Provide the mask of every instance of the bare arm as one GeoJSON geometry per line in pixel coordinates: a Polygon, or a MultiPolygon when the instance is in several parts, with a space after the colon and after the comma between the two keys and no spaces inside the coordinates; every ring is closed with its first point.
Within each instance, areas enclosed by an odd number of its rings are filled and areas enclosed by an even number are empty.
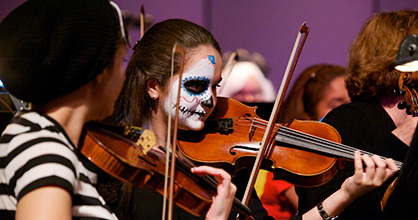
{"type": "Polygon", "coordinates": [[[27,219],[38,220],[56,220],[54,219],[71,220],[72,218],[71,211],[72,201],[70,193],[64,189],[59,187],[51,186],[46,186],[34,190],[28,193],[20,199],[17,205],[16,220],[23,220],[27,219]]]}
{"type": "MultiPolygon", "coordinates": [[[[371,157],[364,155],[360,155],[360,151],[356,151],[354,156],[355,162],[355,174],[345,180],[340,189],[323,201],[323,208],[329,216],[336,216],[342,212],[349,204],[359,197],[373,189],[379,186],[398,171],[398,168],[392,159],[383,160],[379,157],[375,155],[371,157]],[[362,160],[366,166],[365,170],[363,170],[362,160]]],[[[316,207],[313,208],[301,217],[305,220],[323,220],[316,207]]]]}

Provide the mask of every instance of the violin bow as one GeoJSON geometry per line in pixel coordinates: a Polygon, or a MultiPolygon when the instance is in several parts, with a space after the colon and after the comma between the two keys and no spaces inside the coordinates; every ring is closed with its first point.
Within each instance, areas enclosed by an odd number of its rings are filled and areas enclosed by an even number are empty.
{"type": "Polygon", "coordinates": [[[279,90],[276,99],[267,127],[262,140],[261,145],[259,150],[250,176],[249,181],[242,200],[244,204],[248,205],[252,190],[254,187],[255,181],[259,171],[262,161],[266,154],[271,136],[273,132],[274,125],[278,115],[278,112],[283,101],[288,87],[300,55],[310,30],[306,25],[305,21],[301,26],[298,33],[290,58],[279,90]],[[303,32],[305,34],[301,42],[300,40],[303,32]],[[299,45],[297,53],[296,52],[299,45]]]}
{"type": "Polygon", "coordinates": [[[135,42],[134,46],[132,48],[134,51],[135,49],[144,35],[145,33],[145,10],[143,5],[141,5],[140,12],[140,36],[139,40],[135,42]]]}
{"type": "Polygon", "coordinates": [[[145,12],[144,5],[141,5],[140,14],[140,38],[141,40],[145,32],[145,12]]]}
{"type": "MultiPolygon", "coordinates": [[[[184,64],[185,50],[177,45],[176,42],[173,47],[172,54],[170,85],[173,85],[174,68],[175,60],[175,54],[180,52],[181,56],[179,74],[179,82],[176,100],[176,104],[174,122],[173,129],[171,127],[172,116],[171,115],[171,111],[168,111],[167,137],[167,141],[166,146],[167,146],[166,159],[166,165],[164,187],[164,194],[163,205],[162,220],[165,220],[166,210],[167,193],[168,183],[168,177],[169,165],[168,161],[170,161],[170,177],[169,190],[168,213],[168,219],[171,220],[173,211],[174,182],[176,154],[177,133],[178,129],[179,107],[181,86],[183,71],[184,64]],[[171,131],[173,130],[173,134],[171,138],[171,131]],[[171,162],[170,159],[170,151],[171,153],[171,162]]],[[[172,93],[171,91],[169,99],[172,100],[172,93]]]]}

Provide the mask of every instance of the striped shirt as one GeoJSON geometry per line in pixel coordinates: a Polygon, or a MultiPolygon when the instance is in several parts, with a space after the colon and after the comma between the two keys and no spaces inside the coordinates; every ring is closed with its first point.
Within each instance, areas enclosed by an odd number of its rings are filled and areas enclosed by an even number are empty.
{"type": "Polygon", "coordinates": [[[49,117],[35,112],[24,112],[13,118],[4,131],[0,139],[0,213],[1,219],[14,219],[18,201],[29,192],[40,187],[47,186],[58,186],[67,190],[72,196],[72,213],[73,219],[118,219],[105,203],[103,199],[99,194],[94,186],[97,181],[96,167],[82,155],[77,150],[68,137],[63,129],[56,121],[49,117]]]}

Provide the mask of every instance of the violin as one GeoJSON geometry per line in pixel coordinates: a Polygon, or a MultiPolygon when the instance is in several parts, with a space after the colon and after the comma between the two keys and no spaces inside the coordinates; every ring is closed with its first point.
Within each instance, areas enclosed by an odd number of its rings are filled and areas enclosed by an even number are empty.
{"type": "MultiPolygon", "coordinates": [[[[288,124],[274,124],[272,137],[268,142],[268,148],[261,164],[261,169],[272,171],[275,179],[283,179],[295,185],[306,187],[312,187],[322,185],[331,179],[339,169],[343,168],[345,160],[353,160],[355,148],[341,144],[341,138],[338,132],[330,125],[316,121],[301,121],[295,120],[288,124]]],[[[229,173],[234,174],[237,170],[252,167],[260,145],[266,126],[267,122],[256,115],[256,107],[249,107],[233,99],[218,97],[218,103],[212,114],[208,119],[202,131],[180,131],[178,141],[178,147],[184,155],[194,161],[225,169],[229,173]],[[201,145],[208,146],[202,149],[201,145]]],[[[403,166],[401,162],[395,161],[399,168],[403,166]]],[[[362,154],[373,155],[368,152],[360,150],[362,154]]]]}
{"type": "Polygon", "coordinates": [[[394,89],[395,95],[403,95],[405,101],[401,101],[398,105],[398,109],[405,109],[406,113],[413,116],[414,117],[418,116],[418,95],[417,91],[418,79],[418,74],[417,72],[413,73],[407,72],[401,72],[398,82],[398,88],[394,89]]]}
{"type": "MultiPolygon", "coordinates": [[[[398,82],[398,87],[393,90],[396,96],[403,95],[405,101],[401,101],[398,105],[398,109],[405,109],[406,113],[414,117],[418,117],[418,95],[417,91],[418,85],[418,72],[401,72],[398,82]]],[[[381,201],[381,205],[382,211],[386,205],[398,182],[398,178],[396,178],[389,186],[386,191],[381,201]]]]}
{"type": "MultiPolygon", "coordinates": [[[[155,144],[155,136],[151,131],[147,130],[143,131],[136,143],[132,140],[120,134],[122,129],[120,127],[102,123],[103,122],[90,122],[85,125],[81,140],[81,147],[80,152],[98,167],[112,176],[120,180],[131,184],[137,187],[147,186],[163,195],[165,168],[165,152],[153,148],[155,144]]],[[[208,211],[212,203],[212,199],[216,194],[216,182],[212,179],[208,177],[201,177],[190,172],[191,166],[186,163],[176,159],[175,190],[173,201],[177,206],[196,216],[200,216],[208,211]]],[[[235,199],[233,203],[233,210],[240,214],[241,219],[253,219],[247,206],[243,205],[239,200],[235,199]]]]}

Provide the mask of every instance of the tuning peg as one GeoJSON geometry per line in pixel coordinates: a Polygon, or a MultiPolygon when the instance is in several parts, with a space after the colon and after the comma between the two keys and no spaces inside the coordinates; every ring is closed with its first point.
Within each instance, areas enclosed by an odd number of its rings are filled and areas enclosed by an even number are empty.
{"type": "Polygon", "coordinates": [[[400,102],[399,102],[397,106],[399,110],[400,109],[403,110],[401,109],[405,109],[409,106],[408,105],[406,102],[402,101],[400,102]]]}

